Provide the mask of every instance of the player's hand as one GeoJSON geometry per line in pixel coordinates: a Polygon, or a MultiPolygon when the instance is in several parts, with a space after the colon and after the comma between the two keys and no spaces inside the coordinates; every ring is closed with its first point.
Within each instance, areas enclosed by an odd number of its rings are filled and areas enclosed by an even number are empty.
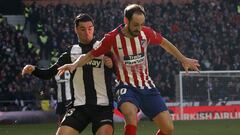
{"type": "Polygon", "coordinates": [[[182,66],[183,66],[187,74],[188,72],[188,70],[191,69],[195,71],[200,72],[199,68],[197,68],[201,66],[200,65],[198,61],[199,60],[189,58],[185,58],[182,62],[182,66]]]}
{"type": "Polygon", "coordinates": [[[104,63],[108,68],[112,68],[113,66],[113,62],[111,58],[106,56],[104,56],[103,59],[104,63]]]}
{"type": "Polygon", "coordinates": [[[22,70],[22,75],[29,74],[30,74],[35,70],[35,66],[31,65],[26,65],[22,70]]]}
{"type": "Polygon", "coordinates": [[[66,71],[70,71],[72,73],[77,67],[77,65],[73,63],[71,64],[66,64],[58,68],[58,73],[56,74],[60,76],[66,71]]]}

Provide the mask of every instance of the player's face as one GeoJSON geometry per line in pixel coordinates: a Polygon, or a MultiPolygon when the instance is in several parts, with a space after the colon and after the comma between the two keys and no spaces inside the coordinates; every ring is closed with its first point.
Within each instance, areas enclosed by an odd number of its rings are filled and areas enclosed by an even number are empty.
{"type": "Polygon", "coordinates": [[[132,18],[129,22],[128,26],[128,30],[131,35],[135,37],[139,35],[143,25],[144,25],[145,21],[145,16],[142,14],[133,14],[132,18]]]}
{"type": "Polygon", "coordinates": [[[94,27],[92,22],[90,21],[86,21],[88,22],[79,22],[79,24],[76,28],[75,26],[75,31],[78,36],[79,39],[81,43],[86,44],[90,43],[92,41],[94,33],[94,27]]]}

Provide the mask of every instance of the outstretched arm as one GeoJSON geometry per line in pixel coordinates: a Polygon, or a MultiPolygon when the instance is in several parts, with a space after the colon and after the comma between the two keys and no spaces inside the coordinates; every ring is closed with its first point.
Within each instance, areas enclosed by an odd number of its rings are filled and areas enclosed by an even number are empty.
{"type": "Polygon", "coordinates": [[[81,67],[93,59],[94,57],[91,53],[91,51],[89,52],[85,55],[80,55],[77,60],[73,63],[69,64],[66,64],[58,68],[58,73],[56,74],[61,75],[64,73],[64,72],[68,70],[69,71],[72,73],[77,67],[81,67]]]}
{"type": "Polygon", "coordinates": [[[168,39],[163,38],[163,39],[160,45],[168,52],[174,56],[176,58],[182,63],[182,65],[187,73],[188,73],[188,69],[192,69],[199,72],[198,66],[199,68],[200,66],[200,65],[198,61],[198,60],[185,57],[172,43],[167,40],[168,39]]]}
{"type": "Polygon", "coordinates": [[[50,79],[57,74],[57,67],[58,66],[54,65],[49,68],[45,69],[40,69],[33,65],[26,65],[22,70],[22,75],[29,74],[31,74],[39,78],[47,80],[50,79]]]}

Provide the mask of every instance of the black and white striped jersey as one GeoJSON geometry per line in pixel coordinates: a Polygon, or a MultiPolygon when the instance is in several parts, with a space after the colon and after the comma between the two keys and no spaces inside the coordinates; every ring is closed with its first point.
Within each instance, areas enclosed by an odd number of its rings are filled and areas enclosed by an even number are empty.
{"type": "MultiPolygon", "coordinates": [[[[111,86],[112,85],[111,80],[112,82],[112,74],[113,70],[106,67],[103,60],[104,55],[100,55],[102,56],[97,57],[82,67],[78,67],[73,73],[70,73],[70,85],[73,104],[74,106],[87,105],[96,105],[107,106],[112,105],[113,100],[111,86]]],[[[71,46],[68,51],[62,54],[59,58],[57,62],[49,68],[47,69],[42,69],[36,68],[36,70],[32,74],[43,79],[49,79],[55,76],[58,72],[57,68],[65,64],[71,63],[75,61],[80,55],[85,54],[91,50],[92,48],[97,46],[99,42],[95,40],[93,40],[90,44],[86,45],[84,45],[80,43],[76,45],[71,46]]]]}

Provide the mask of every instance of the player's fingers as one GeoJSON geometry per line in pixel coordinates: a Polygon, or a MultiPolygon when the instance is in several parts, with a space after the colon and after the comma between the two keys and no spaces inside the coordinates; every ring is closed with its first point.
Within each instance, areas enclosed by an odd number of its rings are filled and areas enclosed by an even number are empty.
{"type": "Polygon", "coordinates": [[[200,73],[200,71],[198,67],[196,67],[198,73],[200,73]]]}
{"type": "Polygon", "coordinates": [[[58,71],[57,75],[60,76],[66,71],[62,69],[58,71]]]}
{"type": "Polygon", "coordinates": [[[22,71],[22,75],[23,75],[29,72],[29,66],[25,66],[22,71]]]}
{"type": "Polygon", "coordinates": [[[74,70],[74,69],[75,68],[70,68],[69,72],[70,71],[72,74],[74,70]]]}
{"type": "Polygon", "coordinates": [[[107,65],[111,64],[111,61],[107,61],[106,63],[107,65]]]}
{"type": "Polygon", "coordinates": [[[196,65],[193,69],[198,72],[200,72],[199,68],[198,68],[196,65]]]}
{"type": "Polygon", "coordinates": [[[62,70],[66,68],[66,65],[64,65],[60,67],[56,70],[62,70]]]}
{"type": "Polygon", "coordinates": [[[25,70],[23,68],[21,75],[23,76],[25,74],[25,70]]]}
{"type": "Polygon", "coordinates": [[[184,66],[184,71],[185,69],[187,76],[188,74],[188,67],[186,66],[184,66]]]}
{"type": "Polygon", "coordinates": [[[197,61],[199,60],[194,60],[193,63],[195,65],[200,66],[199,62],[197,61]]]}
{"type": "Polygon", "coordinates": [[[112,68],[113,64],[111,60],[107,62],[106,65],[107,66],[110,68],[112,68]]]}
{"type": "Polygon", "coordinates": [[[200,67],[200,64],[198,63],[194,65],[200,67]]]}
{"type": "Polygon", "coordinates": [[[191,63],[191,68],[195,70],[195,71],[199,71],[198,67],[200,67],[200,64],[198,63],[193,63],[192,65],[191,63]]]}
{"type": "Polygon", "coordinates": [[[194,59],[193,58],[193,62],[198,63],[198,60],[194,59]]]}

